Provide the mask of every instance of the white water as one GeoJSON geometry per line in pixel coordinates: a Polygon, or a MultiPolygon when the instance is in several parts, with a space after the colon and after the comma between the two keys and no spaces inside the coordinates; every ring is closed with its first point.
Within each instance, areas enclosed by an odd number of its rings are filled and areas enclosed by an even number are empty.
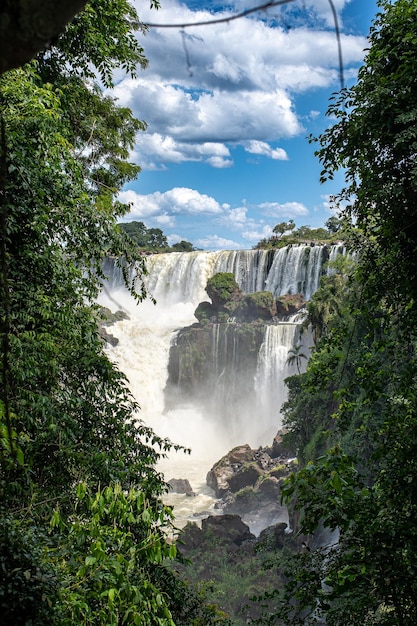
{"type": "MultiPolygon", "coordinates": [[[[131,390],[141,407],[140,417],[159,435],[191,449],[191,454],[173,453],[159,464],[166,478],[187,478],[196,494],[195,498],[171,494],[170,501],[174,505],[177,524],[181,525],[194,514],[210,510],[214,505],[213,493],[205,484],[206,474],[215,462],[236,445],[247,443],[253,447],[270,444],[280,425],[280,405],[287,398],[283,378],[296,372],[296,366],[289,367],[286,362],[289,348],[299,342],[299,324],[289,323],[266,327],[266,334],[259,354],[255,382],[256,406],[253,416],[238,409],[231,420],[219,421],[211,419],[184,398],[180,409],[165,412],[164,399],[170,343],[178,330],[195,322],[194,312],[199,302],[208,299],[205,289],[208,278],[220,271],[232,271],[243,290],[247,292],[268,289],[276,295],[303,291],[309,298],[317,287],[322,268],[322,247],[295,246],[277,251],[268,274],[268,252],[261,251],[172,253],[151,256],[147,260],[149,271],[147,287],[157,301],[156,306],[148,300],[137,306],[121,285],[120,277],[115,272],[99,302],[113,310],[120,309],[129,312],[130,318],[113,325],[108,331],[120,340],[117,346],[108,348],[109,354],[128,378],[131,390]]],[[[220,387],[213,391],[219,393],[220,387]]]]}

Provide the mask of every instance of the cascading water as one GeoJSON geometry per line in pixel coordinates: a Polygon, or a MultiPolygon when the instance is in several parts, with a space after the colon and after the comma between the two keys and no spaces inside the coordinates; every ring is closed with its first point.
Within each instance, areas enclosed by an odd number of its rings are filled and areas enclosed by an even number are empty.
{"type": "MultiPolygon", "coordinates": [[[[147,258],[148,275],[146,279],[147,288],[158,304],[146,301],[136,306],[124,288],[120,270],[109,260],[104,270],[109,279],[100,303],[112,309],[119,308],[129,311],[130,319],[117,322],[110,330],[119,340],[118,345],[107,350],[127,377],[133,394],[141,407],[141,418],[160,435],[192,449],[190,457],[179,453],[160,464],[166,478],[188,478],[198,498],[175,497],[175,511],[178,524],[190,515],[190,504],[195,511],[208,510],[213,503],[210,490],[205,484],[205,477],[212,464],[235,445],[247,443],[253,447],[269,444],[280,426],[280,406],[286,398],[284,378],[297,372],[295,365],[290,366],[287,361],[289,349],[300,342],[300,325],[294,321],[278,324],[267,324],[255,331],[261,333],[254,356],[236,323],[213,325],[208,354],[201,354],[201,359],[211,359],[212,368],[205,394],[199,389],[190,394],[177,394],[176,401],[167,406],[163,395],[167,384],[170,347],[180,329],[195,323],[194,311],[200,302],[208,299],[205,289],[208,279],[218,272],[232,272],[244,293],[267,290],[277,295],[303,293],[307,300],[317,288],[325,260],[343,251],[342,245],[333,247],[297,245],[274,251],[237,251],[174,253],[153,255],[147,258]],[[245,358],[254,361],[250,368],[246,366],[245,358]]],[[[303,352],[309,355],[307,344],[303,352]]]]}
{"type": "Polygon", "coordinates": [[[287,394],[284,379],[289,376],[297,373],[297,365],[288,361],[289,350],[295,346],[300,346],[305,357],[309,352],[309,344],[307,334],[301,336],[300,329],[300,323],[295,321],[290,321],[266,326],[264,340],[259,351],[255,384],[255,389],[258,408],[258,431],[260,438],[260,444],[273,438],[276,433],[276,424],[272,418],[276,416],[287,394]]]}

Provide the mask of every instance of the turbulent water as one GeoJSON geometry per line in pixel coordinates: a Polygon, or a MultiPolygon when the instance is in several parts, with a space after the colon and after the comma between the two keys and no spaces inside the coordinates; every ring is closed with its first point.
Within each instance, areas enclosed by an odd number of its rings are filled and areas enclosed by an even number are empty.
{"type": "MultiPolygon", "coordinates": [[[[205,289],[208,278],[219,272],[232,272],[244,293],[267,290],[276,295],[303,293],[306,299],[310,298],[318,286],[323,267],[328,258],[345,252],[343,246],[332,247],[299,245],[286,247],[274,253],[269,251],[226,251],[158,254],[146,258],[149,274],[146,278],[147,288],[157,302],[155,306],[149,299],[137,306],[124,288],[121,273],[110,260],[105,268],[108,279],[100,302],[113,310],[122,309],[129,313],[131,319],[118,322],[109,331],[119,339],[119,344],[108,349],[110,356],[127,376],[132,392],[141,406],[141,418],[160,435],[192,449],[191,455],[176,453],[160,464],[166,478],[188,478],[197,496],[193,498],[174,496],[176,518],[178,522],[189,517],[191,508],[195,512],[210,510],[214,503],[211,491],[205,484],[206,473],[218,459],[235,445],[247,443],[253,447],[270,444],[281,424],[280,407],[286,396],[284,378],[297,372],[296,365],[288,366],[288,350],[305,341],[300,335],[300,325],[295,319],[276,325],[265,325],[265,334],[258,356],[254,382],[255,390],[254,407],[249,413],[237,405],[226,419],[216,419],[216,415],[209,416],[201,407],[193,406],[186,397],[182,398],[181,408],[165,412],[164,390],[166,385],[170,343],[179,329],[196,322],[194,312],[199,302],[208,299],[205,289]]],[[[222,362],[215,359],[212,366],[218,368],[214,393],[227,400],[227,387],[222,387],[222,362]]],[[[235,341],[230,341],[228,350],[235,351],[231,356],[232,361],[240,358],[235,341]]],[[[213,328],[213,342],[219,341],[218,329],[213,328]]],[[[302,351],[308,353],[308,341],[302,351]]]]}

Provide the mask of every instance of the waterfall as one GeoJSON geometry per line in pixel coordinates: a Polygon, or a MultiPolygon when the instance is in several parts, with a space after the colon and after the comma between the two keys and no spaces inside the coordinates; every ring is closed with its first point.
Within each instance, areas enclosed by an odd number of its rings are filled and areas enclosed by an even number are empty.
{"type": "MultiPolygon", "coordinates": [[[[188,478],[199,497],[188,499],[187,506],[202,510],[210,508],[210,491],[205,485],[205,476],[211,465],[234,446],[245,442],[253,447],[270,444],[281,423],[280,408],[286,397],[285,378],[296,372],[296,367],[287,363],[289,349],[307,340],[300,333],[300,324],[294,319],[280,324],[238,324],[232,323],[211,325],[209,338],[197,355],[200,369],[190,378],[185,370],[178,372],[175,381],[168,376],[170,352],[181,339],[181,329],[195,324],[194,311],[200,302],[209,299],[205,290],[208,279],[218,272],[232,272],[241,289],[246,293],[268,290],[275,295],[302,293],[307,300],[317,288],[327,260],[345,252],[343,246],[319,246],[293,245],[275,251],[251,250],[155,254],[146,258],[148,273],[144,280],[150,293],[157,301],[156,306],[149,299],[137,306],[123,287],[121,271],[111,258],[106,261],[104,271],[108,278],[100,303],[113,309],[120,308],[129,312],[131,319],[118,322],[108,330],[120,340],[117,346],[107,348],[109,354],[128,378],[132,392],[141,407],[140,417],[160,435],[192,449],[190,457],[177,454],[161,464],[167,480],[173,477],[188,478]]],[[[203,328],[194,325],[195,334],[201,338],[203,328]]],[[[303,348],[304,354],[309,355],[308,341],[303,348]]]]}
{"type": "Polygon", "coordinates": [[[300,334],[300,324],[295,322],[284,322],[279,324],[266,326],[264,338],[258,356],[255,386],[258,407],[259,433],[263,441],[271,439],[275,436],[279,421],[280,408],[287,396],[284,380],[289,376],[297,373],[296,366],[288,364],[288,351],[299,342],[300,334]]]}
{"type": "Polygon", "coordinates": [[[307,301],[318,287],[320,278],[324,271],[324,263],[338,254],[346,254],[344,246],[340,244],[333,246],[311,246],[303,244],[285,246],[278,250],[248,250],[205,252],[180,252],[151,255],[145,260],[150,274],[145,281],[150,293],[158,300],[168,305],[180,302],[194,302],[195,306],[200,302],[208,299],[205,290],[208,279],[218,272],[232,272],[243,293],[267,290],[272,292],[275,297],[286,294],[302,293],[307,301]]]}

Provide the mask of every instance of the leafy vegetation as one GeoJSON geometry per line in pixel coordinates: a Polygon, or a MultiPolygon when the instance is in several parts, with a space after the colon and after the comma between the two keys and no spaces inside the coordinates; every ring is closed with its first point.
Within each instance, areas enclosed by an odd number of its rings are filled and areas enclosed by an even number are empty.
{"type": "MultiPolygon", "coordinates": [[[[124,270],[134,265],[137,271],[128,287],[139,301],[145,294],[141,279],[146,270],[134,244],[116,225],[128,208],[115,200],[121,187],[138,174],[139,168],[127,160],[137,132],[145,127],[128,109],[119,107],[93,83],[96,70],[107,85],[111,84],[113,70],[120,65],[131,72],[146,61],[132,29],[140,26],[133,6],[123,0],[92,0],[51,49],[31,64],[0,76],[0,377],[0,611],[5,624],[148,624],[173,625],[180,614],[187,616],[186,624],[205,612],[204,600],[190,589],[187,594],[189,604],[180,608],[177,597],[183,585],[165,570],[165,561],[175,558],[176,549],[165,533],[173,526],[171,510],[161,502],[166,485],[154,465],[173,444],[157,436],[138,419],[138,406],[130,394],[124,375],[108,360],[98,333],[99,308],[94,304],[99,291],[103,259],[110,254],[123,261],[124,270]]],[[[211,612],[207,612],[204,624],[210,624],[211,612]]]]}
{"type": "Polygon", "coordinates": [[[151,252],[169,252],[173,251],[182,252],[190,252],[194,250],[194,246],[190,242],[183,240],[174,244],[170,248],[167,238],[159,228],[147,228],[143,222],[133,221],[132,222],[120,223],[118,227],[131,238],[140,251],[151,252]]]}
{"type": "Polygon", "coordinates": [[[290,244],[305,243],[313,242],[323,244],[327,243],[330,244],[335,241],[339,241],[345,238],[346,234],[344,230],[344,220],[340,217],[333,216],[326,221],[325,226],[313,229],[307,225],[296,228],[293,220],[279,223],[273,227],[274,235],[268,238],[263,239],[257,243],[254,249],[269,249],[280,248],[290,244]]]}
{"type": "Polygon", "coordinates": [[[417,133],[415,103],[417,37],[412,25],[417,17],[417,4],[411,0],[379,1],[380,13],[370,34],[371,45],[356,85],[335,97],[328,111],[337,121],[319,139],[318,155],[323,165],[322,179],[331,178],[336,170],[344,167],[346,184],[336,201],[349,203],[341,212],[346,235],[358,254],[355,268],[338,266],[323,282],[308,307],[316,343],[306,373],[288,379],[289,397],[284,408],[289,440],[299,452],[302,467],[287,483],[282,493],[290,505],[298,532],[305,537],[306,549],[287,562],[287,587],[276,592],[274,611],[264,615],[260,624],[314,624],[323,619],[331,626],[346,626],[352,624],[411,626],[417,622],[416,551],[416,499],[415,485],[417,437],[416,283],[415,261],[417,248],[414,225],[416,217],[417,195],[415,154],[417,133]],[[320,547],[314,539],[323,527],[336,534],[320,547]]]}

